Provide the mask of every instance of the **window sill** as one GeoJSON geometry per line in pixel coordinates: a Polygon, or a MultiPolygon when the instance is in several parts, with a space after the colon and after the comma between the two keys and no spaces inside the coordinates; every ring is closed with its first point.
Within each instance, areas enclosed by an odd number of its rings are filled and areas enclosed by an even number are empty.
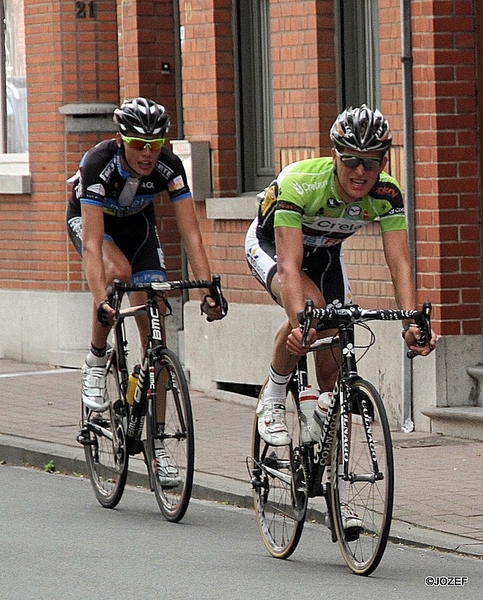
{"type": "Polygon", "coordinates": [[[0,194],[31,194],[31,178],[29,170],[28,153],[22,154],[0,154],[0,194]]]}
{"type": "Polygon", "coordinates": [[[257,214],[258,200],[256,195],[247,195],[245,196],[223,198],[206,198],[206,204],[207,218],[215,220],[253,220],[257,214]]]}

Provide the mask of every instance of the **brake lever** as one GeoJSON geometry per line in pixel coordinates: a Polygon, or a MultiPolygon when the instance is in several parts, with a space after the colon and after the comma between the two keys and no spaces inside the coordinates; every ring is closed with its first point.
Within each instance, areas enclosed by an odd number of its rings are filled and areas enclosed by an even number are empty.
{"type": "MultiPolygon", "coordinates": [[[[217,307],[219,306],[221,308],[221,312],[222,318],[225,317],[228,311],[228,304],[226,300],[223,295],[221,288],[221,280],[220,275],[216,274],[212,276],[212,282],[209,287],[209,295],[206,296],[201,304],[201,309],[202,313],[207,314],[210,308],[206,300],[208,296],[212,298],[215,302],[217,307]]],[[[207,318],[210,323],[213,319],[207,318]]]]}
{"type": "Polygon", "coordinates": [[[302,318],[301,326],[300,327],[302,334],[301,347],[305,348],[307,344],[307,339],[310,328],[314,306],[313,300],[306,300],[304,310],[301,315],[298,315],[300,323],[300,318],[302,318]]]}
{"type": "Polygon", "coordinates": [[[218,306],[220,306],[221,310],[222,316],[225,316],[227,312],[227,304],[222,292],[221,287],[220,275],[215,274],[212,278],[212,283],[210,287],[210,294],[213,298],[218,306]]]}
{"type": "MultiPolygon", "coordinates": [[[[421,332],[421,336],[419,340],[417,340],[416,345],[423,348],[431,337],[431,303],[428,301],[424,302],[422,310],[415,316],[415,321],[419,328],[421,332]]],[[[407,356],[410,360],[419,355],[410,349],[407,353],[407,356]]]]}

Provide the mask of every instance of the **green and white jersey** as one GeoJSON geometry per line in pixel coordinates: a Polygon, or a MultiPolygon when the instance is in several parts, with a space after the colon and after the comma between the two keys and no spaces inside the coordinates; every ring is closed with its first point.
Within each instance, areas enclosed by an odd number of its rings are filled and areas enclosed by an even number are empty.
{"type": "Polygon", "coordinates": [[[274,227],[282,226],[303,229],[304,245],[315,247],[325,247],[339,244],[369,222],[380,219],[381,231],[406,230],[406,224],[402,194],[398,182],[384,171],[380,174],[379,179],[369,194],[357,201],[347,204],[340,197],[336,190],[333,161],[330,157],[303,160],[289,165],[281,171],[278,177],[265,191],[259,207],[258,226],[265,236],[272,237],[274,227]]]}

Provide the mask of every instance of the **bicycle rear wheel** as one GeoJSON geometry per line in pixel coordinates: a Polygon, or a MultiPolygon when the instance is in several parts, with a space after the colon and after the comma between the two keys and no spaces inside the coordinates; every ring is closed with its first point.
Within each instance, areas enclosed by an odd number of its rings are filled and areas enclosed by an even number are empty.
{"type": "Polygon", "coordinates": [[[119,503],[125,487],[128,470],[128,455],[123,424],[123,408],[125,404],[120,386],[115,352],[111,349],[108,361],[107,368],[106,385],[108,397],[110,401],[109,408],[103,413],[92,412],[81,403],[83,431],[82,442],[84,449],[87,471],[97,499],[104,508],[113,508],[119,503]]]}
{"type": "MultiPolygon", "coordinates": [[[[273,557],[283,559],[288,558],[295,550],[302,534],[307,506],[307,477],[303,450],[299,447],[300,433],[300,425],[294,392],[288,391],[286,403],[287,426],[292,439],[292,445],[276,447],[268,445],[260,437],[258,430],[258,420],[255,414],[252,442],[252,456],[250,460],[255,513],[259,530],[266,548],[273,557]]],[[[263,386],[260,394],[262,394],[265,386],[263,386]]]]}
{"type": "Polygon", "coordinates": [[[334,440],[331,465],[331,502],[336,535],[344,560],[353,572],[360,575],[368,575],[374,571],[382,558],[388,539],[392,516],[394,488],[394,470],[392,444],[390,430],[385,410],[379,394],[372,384],[363,380],[357,380],[350,386],[350,410],[348,416],[348,473],[343,473],[343,452],[340,426],[334,440]],[[344,525],[353,525],[344,530],[344,525]]]}
{"type": "Polygon", "coordinates": [[[157,395],[165,396],[164,414],[159,414],[156,405],[147,414],[147,436],[146,447],[151,484],[161,511],[167,521],[176,522],[181,520],[187,510],[191,495],[194,471],[194,428],[191,403],[187,381],[179,359],[170,349],[164,348],[156,359],[155,366],[157,395]],[[172,475],[171,481],[167,482],[156,458],[156,452],[162,449],[165,463],[172,475]]]}

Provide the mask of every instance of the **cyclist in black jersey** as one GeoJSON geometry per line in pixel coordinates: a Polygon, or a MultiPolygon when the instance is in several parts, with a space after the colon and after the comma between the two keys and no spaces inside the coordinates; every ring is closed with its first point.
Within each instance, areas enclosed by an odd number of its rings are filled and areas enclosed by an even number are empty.
{"type": "MultiPolygon", "coordinates": [[[[286,312],[288,320],[280,327],[275,339],[268,381],[257,408],[259,434],[266,442],[275,446],[290,444],[290,439],[285,418],[286,387],[297,360],[305,351],[301,346],[301,336],[296,313],[304,309],[305,299],[312,299],[317,307],[340,306],[350,303],[352,298],[341,251],[342,242],[364,225],[378,218],[380,222],[385,257],[392,278],[397,306],[402,309],[416,309],[416,291],[412,273],[402,196],[398,183],[384,171],[392,138],[388,123],[381,113],[363,106],[347,109],[336,118],[330,132],[333,148],[330,157],[309,159],[288,165],[262,195],[258,215],[250,227],[246,237],[246,254],[248,263],[254,275],[286,312]]],[[[320,392],[332,391],[337,373],[337,366],[332,356],[320,352],[316,366],[320,392]]],[[[408,347],[417,354],[426,355],[434,348],[436,337],[434,332],[424,348],[416,345],[420,335],[418,328],[409,322],[404,324],[403,335],[408,347]]],[[[308,341],[309,346],[316,339],[316,332],[311,328],[308,341]]]]}
{"type": "MultiPolygon", "coordinates": [[[[87,408],[100,412],[106,409],[105,386],[106,345],[114,312],[107,302],[106,288],[115,279],[138,282],[160,280],[166,280],[165,262],[156,227],[154,199],[165,190],[174,204],[174,211],[179,232],[196,279],[211,280],[211,273],[184,168],[180,159],[164,145],[170,121],[164,107],[148,99],[140,97],[125,101],[114,113],[114,120],[119,128],[115,138],[101,142],[83,156],[78,173],[73,179],[73,191],[68,203],[67,214],[68,233],[75,247],[83,259],[86,277],[94,302],[91,345],[83,370],[82,399],[87,408]]],[[[208,320],[219,320],[225,314],[209,294],[209,290],[201,290],[202,304],[208,320]]],[[[145,318],[137,321],[142,345],[147,338],[147,324],[145,318]]],[[[132,304],[141,303],[137,292],[129,297],[132,304]]]]}

